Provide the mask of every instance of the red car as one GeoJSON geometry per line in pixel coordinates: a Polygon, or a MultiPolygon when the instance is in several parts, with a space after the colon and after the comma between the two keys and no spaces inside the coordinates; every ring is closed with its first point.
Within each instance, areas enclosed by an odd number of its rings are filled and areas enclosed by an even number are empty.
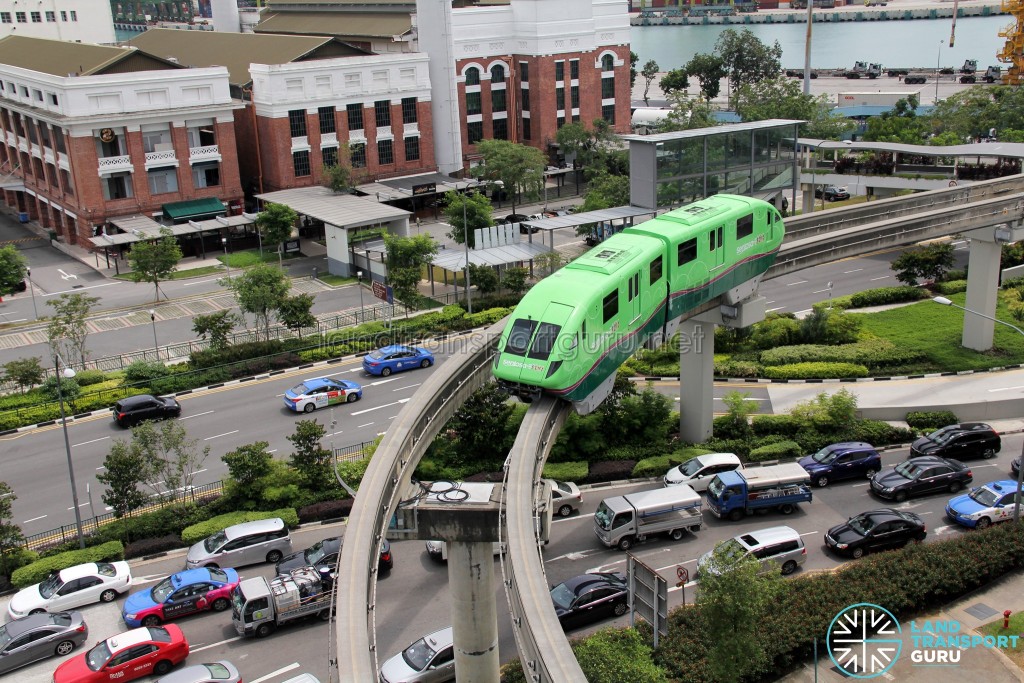
{"type": "Polygon", "coordinates": [[[189,644],[178,626],[171,624],[166,626],[137,628],[117,635],[100,642],[88,651],[61,664],[53,674],[53,683],[99,683],[113,680],[128,681],[151,675],[163,675],[169,672],[173,667],[186,659],[189,653],[189,644]]]}

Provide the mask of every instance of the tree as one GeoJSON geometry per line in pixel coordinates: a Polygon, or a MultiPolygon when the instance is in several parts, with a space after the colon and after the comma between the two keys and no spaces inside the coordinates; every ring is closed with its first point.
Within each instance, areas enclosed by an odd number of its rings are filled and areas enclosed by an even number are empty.
{"type": "Polygon", "coordinates": [[[14,245],[8,244],[0,249],[0,297],[14,293],[27,276],[27,261],[14,245]]]}
{"type": "Polygon", "coordinates": [[[602,119],[595,119],[589,129],[581,122],[569,123],[561,127],[556,133],[556,140],[562,153],[568,158],[572,158],[581,166],[588,169],[597,166],[608,169],[610,160],[607,155],[617,146],[613,144],[617,139],[609,124],[602,119]]]}
{"type": "Polygon", "coordinates": [[[648,100],[649,90],[654,80],[657,76],[659,71],[659,67],[656,61],[652,59],[646,62],[642,69],[641,74],[644,78],[645,84],[643,98],[645,105],[648,104],[648,100]]]}
{"type": "MultiPolygon", "coordinates": [[[[759,407],[758,401],[750,400],[751,392],[730,391],[724,395],[723,402],[727,409],[727,416],[732,424],[729,429],[730,433],[744,438],[752,433],[749,421],[749,416],[757,411],[759,407]]],[[[727,438],[735,438],[731,436],[727,438]]]]}
{"type": "Polygon", "coordinates": [[[135,457],[142,463],[140,475],[145,484],[159,496],[170,495],[171,500],[176,500],[180,490],[183,498],[186,491],[191,487],[197,472],[211,451],[209,445],[198,451],[198,439],[190,439],[184,426],[177,421],[169,420],[158,424],[147,420],[132,428],[132,441],[129,448],[136,450],[135,457]]]}
{"type": "Polygon", "coordinates": [[[115,517],[121,518],[142,507],[147,502],[148,496],[138,488],[144,481],[143,473],[146,467],[140,449],[132,448],[126,441],[118,439],[114,441],[109,452],[104,461],[103,471],[96,475],[99,482],[107,486],[108,490],[101,495],[102,501],[113,510],[115,517]]]}
{"type": "Polygon", "coordinates": [[[22,392],[42,382],[45,372],[41,364],[41,357],[31,357],[10,361],[4,364],[5,380],[16,384],[22,392]]]}
{"type": "Polygon", "coordinates": [[[447,234],[449,238],[459,244],[465,244],[467,237],[470,248],[475,248],[475,230],[489,227],[493,225],[491,200],[485,195],[477,192],[463,193],[450,191],[445,194],[445,203],[444,214],[451,229],[447,234]],[[465,222],[462,221],[465,214],[465,222]]]}
{"type": "Polygon", "coordinates": [[[659,132],[667,132],[717,126],[721,124],[714,118],[714,112],[709,100],[693,99],[685,97],[682,93],[674,92],[669,95],[669,102],[672,108],[666,120],[662,122],[659,128],[659,132]]]}
{"type": "Polygon", "coordinates": [[[894,260],[890,266],[899,281],[910,286],[917,286],[918,279],[939,280],[954,265],[953,245],[948,243],[933,243],[907,250],[894,260]]]}
{"type": "Polygon", "coordinates": [[[483,294],[489,294],[494,292],[498,289],[499,283],[499,276],[493,267],[473,264],[469,264],[470,278],[470,282],[483,294]]]}
{"type": "Polygon", "coordinates": [[[11,572],[8,564],[12,555],[17,554],[24,540],[24,536],[19,526],[13,522],[13,503],[17,498],[12,489],[6,482],[0,481],[0,575],[9,576],[11,572]]]}
{"type": "Polygon", "coordinates": [[[130,275],[133,281],[137,283],[146,282],[153,283],[155,288],[155,300],[159,301],[160,291],[159,286],[160,280],[171,280],[176,267],[183,255],[176,239],[169,228],[161,228],[159,239],[135,242],[127,258],[132,269],[130,275]]]}
{"type": "Polygon", "coordinates": [[[85,347],[88,331],[86,320],[92,308],[99,302],[98,298],[80,293],[63,293],[47,302],[55,311],[47,327],[48,344],[53,354],[60,354],[65,364],[77,364],[84,367],[88,355],[85,347]]]}
{"type": "Polygon", "coordinates": [[[518,296],[527,290],[527,280],[529,272],[526,268],[520,267],[511,267],[506,269],[501,279],[501,285],[514,295],[518,296]]]}
{"type": "Polygon", "coordinates": [[[717,97],[720,91],[721,80],[728,76],[728,70],[722,58],[717,55],[700,53],[693,56],[683,68],[686,74],[694,76],[700,84],[701,93],[708,102],[717,97]]]}
{"type": "Polygon", "coordinates": [[[638,54],[630,50],[630,89],[634,88],[637,75],[637,71],[636,66],[638,64],[639,58],[638,54]]]}
{"type": "Polygon", "coordinates": [[[759,577],[760,562],[750,554],[734,555],[726,541],[716,544],[707,567],[701,571],[701,589],[697,594],[697,604],[704,619],[706,631],[703,635],[709,645],[706,660],[710,675],[708,679],[726,683],[737,683],[748,673],[759,670],[766,657],[758,630],[768,612],[775,608],[775,601],[785,590],[780,574],[776,571],[759,577]]]}
{"type": "Polygon", "coordinates": [[[289,207],[283,204],[267,203],[262,211],[257,216],[255,224],[264,241],[271,245],[275,245],[279,256],[279,266],[283,259],[283,243],[290,238],[298,217],[297,213],[289,207]]]}
{"type": "Polygon", "coordinates": [[[727,29],[720,34],[715,45],[715,54],[719,56],[728,74],[730,88],[734,92],[742,85],[776,77],[781,71],[782,48],[777,40],[771,47],[766,45],[749,29],[745,28],[739,31],[727,29]]]}
{"type": "Polygon", "coordinates": [[[558,252],[553,250],[540,253],[534,257],[534,261],[540,272],[546,276],[552,274],[562,266],[564,261],[562,255],[558,252]]]}
{"type": "Polygon", "coordinates": [[[268,264],[259,263],[245,270],[242,274],[227,280],[225,285],[233,291],[241,311],[254,315],[258,334],[262,332],[264,339],[270,341],[270,317],[272,312],[277,310],[287,295],[290,285],[288,278],[280,269],[268,264]]]}
{"type": "Polygon", "coordinates": [[[231,311],[219,311],[211,314],[202,314],[193,316],[193,331],[202,339],[209,339],[211,349],[217,350],[226,348],[228,344],[228,336],[240,319],[231,311]]]}
{"type": "Polygon", "coordinates": [[[921,144],[927,137],[930,131],[930,126],[924,118],[917,116],[918,99],[916,94],[911,94],[905,99],[898,100],[891,111],[884,112],[879,116],[870,117],[866,131],[864,135],[864,140],[910,144],[921,144]]]}
{"type": "Polygon", "coordinates": [[[59,371],[52,375],[46,378],[41,387],[42,392],[50,401],[57,402],[62,399],[69,407],[71,411],[75,411],[75,403],[81,393],[81,388],[77,380],[73,378],[66,377],[59,371]]]}
{"type": "Polygon", "coordinates": [[[301,330],[305,327],[315,327],[318,323],[317,319],[311,312],[311,308],[314,302],[313,294],[300,294],[283,298],[277,308],[277,318],[287,328],[295,332],[301,337],[301,330]]]}
{"type": "Polygon", "coordinates": [[[294,448],[290,461],[291,466],[298,472],[307,486],[314,491],[332,488],[331,469],[333,454],[328,450],[323,448],[320,443],[326,432],[324,427],[317,420],[301,420],[296,423],[296,428],[293,434],[286,437],[292,444],[294,448]]]}
{"type": "Polygon", "coordinates": [[[736,111],[745,122],[775,119],[804,120],[800,127],[800,135],[821,139],[838,139],[843,132],[851,128],[850,120],[832,114],[832,106],[826,95],[814,96],[803,93],[801,85],[797,80],[781,77],[777,77],[743,85],[736,91],[735,104],[736,111]]]}
{"type": "Polygon", "coordinates": [[[512,212],[515,213],[516,199],[520,193],[526,198],[536,197],[543,187],[546,161],[542,152],[536,148],[499,139],[481,140],[477,146],[478,152],[482,155],[484,163],[477,167],[478,177],[491,181],[500,180],[510,197],[512,204],[512,212]]]}
{"type": "Polygon", "coordinates": [[[394,291],[395,296],[405,304],[407,308],[415,308],[419,298],[417,287],[422,275],[423,268],[428,265],[437,251],[437,245],[431,237],[425,234],[412,237],[401,237],[385,233],[384,237],[387,254],[388,280],[394,291]]]}
{"type": "Polygon", "coordinates": [[[259,497],[259,492],[256,487],[260,479],[268,474],[271,470],[272,455],[269,451],[269,443],[265,441],[260,441],[255,443],[242,445],[222,456],[222,460],[227,465],[229,474],[236,487],[236,492],[240,497],[253,499],[259,497]]]}
{"type": "Polygon", "coordinates": [[[585,212],[629,204],[629,177],[625,176],[603,173],[589,180],[587,192],[581,210],[585,212]]]}
{"type": "Polygon", "coordinates": [[[335,165],[325,166],[323,168],[324,185],[336,193],[348,192],[353,187],[352,178],[352,170],[350,160],[348,147],[343,147],[338,150],[339,157],[335,165]]]}
{"type": "Polygon", "coordinates": [[[684,68],[680,68],[669,71],[666,75],[662,77],[659,83],[660,89],[667,95],[673,93],[683,93],[689,86],[688,74],[684,68]]]}
{"type": "Polygon", "coordinates": [[[448,427],[455,436],[456,459],[460,465],[490,460],[503,460],[511,444],[507,443],[507,421],[514,408],[508,401],[508,395],[494,383],[490,383],[472,394],[449,421],[448,427]]]}

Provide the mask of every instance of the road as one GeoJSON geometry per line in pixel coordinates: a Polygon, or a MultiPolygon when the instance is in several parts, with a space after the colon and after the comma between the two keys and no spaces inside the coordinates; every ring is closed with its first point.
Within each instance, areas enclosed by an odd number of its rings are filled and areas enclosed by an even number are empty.
{"type": "MultiPolygon", "coordinates": [[[[686,566],[693,577],[696,560],[720,541],[750,530],[783,524],[793,527],[803,536],[807,547],[808,561],[794,576],[835,568],[843,561],[824,552],[821,535],[830,527],[859,512],[890,505],[869,495],[867,481],[853,481],[815,490],[814,502],[785,517],[773,512],[736,523],[719,520],[705,512],[705,529],[676,543],[661,536],[634,548],[637,558],[658,570],[670,583],[670,608],[682,603],[682,591],[674,587],[676,566],[686,566]]],[[[260,644],[236,638],[228,614],[205,614],[178,621],[193,647],[190,663],[227,659],[238,665],[248,683],[274,683],[305,670],[327,682],[333,637],[329,626],[316,620],[282,629],[260,644]]],[[[396,567],[380,580],[377,594],[376,623],[378,648],[382,658],[390,657],[423,635],[450,624],[449,596],[445,567],[429,559],[421,541],[397,541],[392,544],[396,567]]],[[[582,510],[568,518],[554,520],[551,541],[544,549],[546,576],[552,585],[586,571],[600,570],[625,571],[626,554],[600,546],[593,533],[593,514],[602,497],[658,486],[654,482],[585,491],[582,510]]],[[[933,495],[894,506],[921,515],[928,527],[928,542],[972,531],[953,526],[942,515],[948,495],[933,495]]],[[[1023,435],[1006,436],[1001,454],[993,460],[970,462],[976,484],[1007,477],[1010,459],[1020,451],[1023,435]]],[[[96,605],[83,610],[90,627],[90,643],[124,630],[118,611],[123,599],[112,605],[96,605]]],[[[184,556],[132,563],[137,588],[150,586],[165,574],[182,569],[184,556]]],[[[516,655],[504,594],[499,585],[497,594],[500,653],[503,662],[516,655]]],[[[319,539],[344,533],[344,525],[313,526],[293,533],[294,548],[306,548],[319,539]]],[[[23,669],[16,675],[19,683],[47,683],[57,662],[50,660],[23,669]]],[[[883,464],[890,466],[908,457],[906,448],[884,453],[883,464]]],[[[272,573],[268,565],[241,568],[243,578],[272,573]]],[[[608,625],[628,625],[628,616],[574,632],[575,636],[608,625]]],[[[691,582],[685,589],[687,601],[693,601],[698,585],[691,582]]]]}

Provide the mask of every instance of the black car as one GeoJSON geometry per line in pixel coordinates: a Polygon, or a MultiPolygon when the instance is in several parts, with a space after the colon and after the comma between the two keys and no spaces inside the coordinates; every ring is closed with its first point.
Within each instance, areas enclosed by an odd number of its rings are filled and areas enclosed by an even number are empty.
{"type": "Polygon", "coordinates": [[[161,419],[180,416],[182,407],[174,397],[157,397],[145,394],[125,398],[116,403],[113,412],[114,419],[120,427],[128,427],[147,420],[161,419]]]}
{"type": "Polygon", "coordinates": [[[910,496],[942,491],[954,493],[971,484],[973,477],[971,470],[961,461],[934,456],[924,456],[909,459],[892,468],[883,469],[872,479],[870,486],[872,493],[882,498],[903,502],[910,496]]]}
{"type": "Polygon", "coordinates": [[[1001,439],[998,433],[986,423],[973,422],[949,425],[916,440],[911,447],[911,457],[926,455],[932,455],[961,460],[976,458],[992,458],[1001,450],[1001,439]]]}
{"type": "MultiPolygon", "coordinates": [[[[321,540],[305,550],[285,556],[276,564],[276,573],[283,574],[302,567],[312,566],[322,575],[328,575],[336,568],[343,541],[342,537],[336,537],[321,540]]],[[[391,552],[390,543],[386,539],[382,542],[378,565],[378,571],[382,573],[390,571],[393,566],[393,556],[391,552]]]]}
{"type": "Polygon", "coordinates": [[[849,519],[847,523],[841,524],[831,528],[824,537],[826,547],[836,553],[857,559],[870,552],[902,547],[911,542],[923,541],[927,533],[926,526],[923,520],[915,514],[886,508],[862,513],[849,519]]]}
{"type": "Polygon", "coordinates": [[[610,617],[623,616],[628,610],[628,589],[625,575],[617,572],[610,573],[590,573],[577,576],[555,586],[551,589],[551,596],[557,616],[564,629],[569,629],[610,617]]]}
{"type": "Polygon", "coordinates": [[[34,614],[10,621],[0,626],[0,674],[4,674],[18,668],[49,657],[67,655],[88,639],[88,629],[80,611],[63,612],[34,614]]]}

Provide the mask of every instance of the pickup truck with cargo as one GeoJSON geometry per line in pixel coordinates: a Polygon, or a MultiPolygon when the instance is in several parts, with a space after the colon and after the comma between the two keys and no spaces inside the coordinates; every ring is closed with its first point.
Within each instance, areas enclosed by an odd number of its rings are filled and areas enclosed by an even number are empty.
{"type": "Polygon", "coordinates": [[[720,473],[708,486],[706,497],[709,510],[717,517],[737,521],[754,512],[775,509],[784,514],[791,514],[800,502],[811,502],[813,496],[810,484],[810,475],[797,463],[782,464],[720,473]]]}
{"type": "Polygon", "coordinates": [[[280,625],[297,619],[315,616],[325,621],[330,618],[333,604],[331,588],[313,567],[303,567],[269,580],[259,577],[242,580],[232,593],[232,619],[236,632],[242,636],[253,636],[260,638],[270,635],[280,625]]]}
{"type": "Polygon", "coordinates": [[[595,514],[595,534],[605,547],[617,547],[622,550],[629,550],[635,543],[644,541],[653,534],[665,533],[675,540],[681,539],[685,531],[696,532],[702,528],[701,497],[688,484],[606,498],[602,500],[595,514]]]}

